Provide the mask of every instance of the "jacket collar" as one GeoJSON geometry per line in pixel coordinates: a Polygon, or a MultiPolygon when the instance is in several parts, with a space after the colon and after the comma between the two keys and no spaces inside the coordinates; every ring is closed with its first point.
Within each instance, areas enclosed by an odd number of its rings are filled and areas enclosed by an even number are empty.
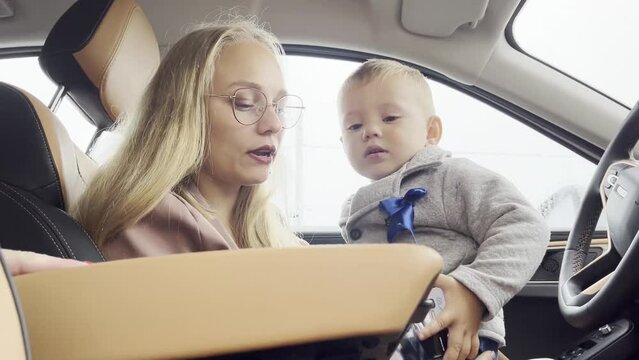
{"type": "Polygon", "coordinates": [[[450,157],[450,152],[444,150],[435,145],[429,145],[420,150],[411,159],[395,172],[381,179],[374,181],[358,190],[353,197],[350,206],[350,212],[351,220],[355,221],[366,213],[377,208],[380,201],[392,196],[404,196],[400,192],[401,182],[403,178],[415,172],[440,165],[444,159],[450,157]]]}
{"type": "Polygon", "coordinates": [[[436,145],[429,145],[419,151],[399,170],[402,178],[414,172],[414,171],[433,166],[438,166],[446,158],[450,158],[451,153],[442,149],[436,145]]]}

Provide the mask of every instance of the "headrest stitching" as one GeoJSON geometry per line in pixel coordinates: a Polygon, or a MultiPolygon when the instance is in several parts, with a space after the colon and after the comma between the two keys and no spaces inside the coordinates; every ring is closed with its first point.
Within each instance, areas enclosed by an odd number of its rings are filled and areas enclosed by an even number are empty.
{"type": "Polygon", "coordinates": [[[139,6],[135,6],[129,11],[125,25],[121,30],[119,34],[118,38],[114,51],[110,54],[110,58],[106,64],[106,67],[102,74],[100,81],[100,88],[99,95],[104,108],[109,114],[114,122],[118,116],[114,112],[112,106],[104,106],[109,104],[105,104],[105,99],[104,101],[103,95],[105,92],[105,79],[113,63],[113,61],[119,51],[121,45],[126,34],[130,24],[133,17],[133,13],[140,10],[139,6]]]}

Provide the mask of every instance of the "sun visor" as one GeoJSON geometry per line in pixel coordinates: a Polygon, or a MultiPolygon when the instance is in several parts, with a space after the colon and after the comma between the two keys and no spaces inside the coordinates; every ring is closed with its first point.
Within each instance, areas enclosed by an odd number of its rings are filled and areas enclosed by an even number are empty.
{"type": "Polygon", "coordinates": [[[410,32],[421,35],[435,37],[447,37],[453,34],[458,28],[463,27],[473,29],[477,26],[484,16],[489,0],[403,0],[401,7],[401,22],[403,27],[410,32]]]}

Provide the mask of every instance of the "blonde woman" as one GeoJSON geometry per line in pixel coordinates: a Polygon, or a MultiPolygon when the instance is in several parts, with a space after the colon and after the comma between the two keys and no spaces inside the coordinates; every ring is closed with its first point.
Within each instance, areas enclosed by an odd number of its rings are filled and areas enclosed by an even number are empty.
{"type": "Polygon", "coordinates": [[[275,37],[252,22],[237,22],[226,25],[211,25],[191,32],[173,46],[163,59],[144,96],[137,114],[130,119],[122,147],[94,178],[73,213],[109,259],[116,259],[210,250],[246,248],[296,246],[304,243],[287,227],[279,212],[271,205],[266,182],[278,153],[284,130],[293,127],[300,120],[303,104],[298,96],[287,94],[277,56],[284,53],[275,37]]]}

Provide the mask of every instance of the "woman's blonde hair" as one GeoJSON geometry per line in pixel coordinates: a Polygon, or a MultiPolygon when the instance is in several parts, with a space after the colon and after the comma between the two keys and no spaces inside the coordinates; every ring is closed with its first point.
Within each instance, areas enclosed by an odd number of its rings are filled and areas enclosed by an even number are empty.
{"type": "MultiPolygon", "coordinates": [[[[156,207],[163,197],[171,191],[182,197],[206,216],[213,215],[188,190],[195,185],[197,175],[202,168],[210,149],[214,149],[209,132],[207,101],[207,94],[212,87],[216,60],[225,46],[234,42],[250,40],[263,44],[275,54],[284,54],[281,46],[274,36],[251,20],[234,20],[226,24],[201,25],[176,43],[166,55],[147,88],[137,111],[124,125],[125,141],[111,160],[100,169],[75,207],[71,212],[99,246],[114,238],[122,231],[134,224],[156,207]]],[[[267,183],[253,186],[242,186],[232,214],[232,233],[239,247],[245,248],[286,246],[297,241],[297,237],[289,230],[282,215],[270,202],[270,193],[267,183]]]]}

